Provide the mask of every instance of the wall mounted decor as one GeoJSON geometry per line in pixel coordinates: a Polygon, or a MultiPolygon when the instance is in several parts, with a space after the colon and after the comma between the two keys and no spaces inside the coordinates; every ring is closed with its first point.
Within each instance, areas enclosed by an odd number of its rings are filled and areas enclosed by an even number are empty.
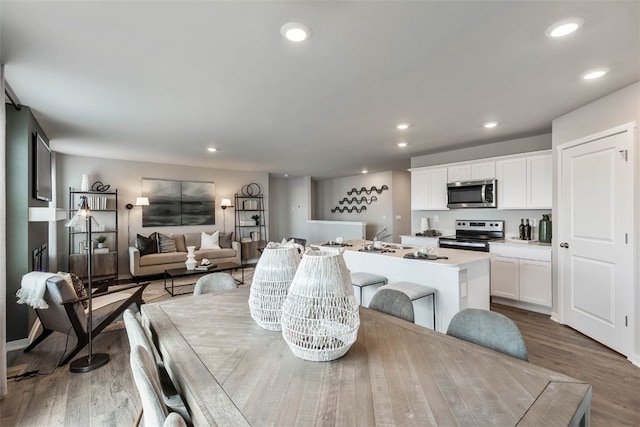
{"type": "Polygon", "coordinates": [[[368,195],[375,191],[377,194],[381,194],[384,190],[388,190],[390,188],[386,185],[382,185],[382,186],[379,190],[376,186],[372,186],[369,190],[365,187],[361,187],[360,190],[356,189],[355,187],[351,189],[351,190],[347,192],[347,195],[351,195],[355,193],[355,194],[359,195],[364,192],[368,195]]]}
{"type": "Polygon", "coordinates": [[[336,207],[330,210],[333,213],[337,212],[342,213],[346,212],[350,213],[354,212],[359,213],[367,209],[364,205],[360,207],[355,206],[349,207],[345,206],[341,207],[336,207]]]}
{"type": "Polygon", "coordinates": [[[142,196],[149,198],[149,206],[142,206],[142,227],[159,226],[204,225],[215,225],[215,183],[210,182],[177,181],[142,178],[142,196]]]}
{"type": "Polygon", "coordinates": [[[356,203],[360,204],[365,203],[370,204],[376,201],[377,201],[377,197],[375,195],[368,199],[364,196],[363,196],[359,199],[355,197],[355,196],[350,199],[346,198],[346,197],[339,201],[339,204],[343,204],[346,203],[351,204],[356,203]]]}

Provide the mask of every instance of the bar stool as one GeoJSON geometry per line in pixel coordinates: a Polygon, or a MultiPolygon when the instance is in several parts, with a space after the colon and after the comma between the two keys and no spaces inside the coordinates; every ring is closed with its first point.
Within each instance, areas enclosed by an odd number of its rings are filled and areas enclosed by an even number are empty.
{"type": "Polygon", "coordinates": [[[388,280],[386,277],[371,273],[363,272],[355,272],[351,274],[351,279],[353,286],[359,287],[359,292],[360,300],[359,298],[360,305],[364,306],[362,298],[363,298],[363,287],[374,285],[379,285],[383,286],[387,284],[388,280]]]}
{"type": "Polygon", "coordinates": [[[386,286],[385,289],[391,289],[399,291],[407,295],[412,302],[419,299],[431,295],[433,307],[433,329],[436,330],[436,304],[435,299],[436,293],[436,289],[420,284],[408,282],[395,282],[386,286]]]}

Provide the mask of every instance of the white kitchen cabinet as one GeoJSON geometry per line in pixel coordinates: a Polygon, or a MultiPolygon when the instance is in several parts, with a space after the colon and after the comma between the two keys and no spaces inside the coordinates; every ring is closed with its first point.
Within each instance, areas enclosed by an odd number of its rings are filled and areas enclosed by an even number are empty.
{"type": "Polygon", "coordinates": [[[491,282],[490,287],[492,296],[496,296],[518,300],[519,298],[519,260],[515,258],[493,257],[491,260],[491,282]]]}
{"type": "Polygon", "coordinates": [[[536,208],[551,209],[552,205],[552,159],[550,154],[546,155],[534,156],[527,157],[527,208],[536,208]]]}
{"type": "Polygon", "coordinates": [[[491,179],[495,178],[495,161],[491,161],[487,162],[479,162],[467,164],[451,166],[447,168],[448,182],[470,181],[491,179]]]}
{"type": "Polygon", "coordinates": [[[551,153],[539,155],[509,158],[496,161],[496,172],[498,199],[498,209],[551,209],[552,189],[551,182],[552,178],[551,161],[551,153]]]}
{"type": "Polygon", "coordinates": [[[490,251],[494,256],[491,261],[491,296],[499,297],[547,308],[551,308],[552,304],[551,248],[547,246],[530,246],[519,244],[490,243],[490,251]]]}
{"type": "Polygon", "coordinates": [[[411,172],[411,182],[412,210],[447,210],[447,168],[432,168],[430,169],[417,170],[411,172]]]}

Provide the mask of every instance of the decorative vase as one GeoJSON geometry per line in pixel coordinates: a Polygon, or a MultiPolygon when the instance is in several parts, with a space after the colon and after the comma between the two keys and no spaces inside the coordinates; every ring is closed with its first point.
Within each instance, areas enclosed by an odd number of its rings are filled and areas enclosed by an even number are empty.
{"type": "Polygon", "coordinates": [[[83,174],[82,176],[81,187],[81,191],[89,191],[91,186],[90,177],[91,176],[87,174],[83,174]]]}
{"type": "Polygon", "coordinates": [[[195,246],[188,246],[187,249],[188,253],[187,255],[187,259],[185,263],[187,271],[188,270],[194,270],[196,266],[197,263],[195,259],[195,246]]]}
{"type": "Polygon", "coordinates": [[[281,321],[283,337],[294,355],[302,359],[312,361],[329,361],[342,357],[356,340],[360,322],[358,308],[354,295],[350,274],[343,257],[344,247],[338,253],[307,250],[304,255],[297,270],[282,308],[282,317],[281,321]]]}
{"type": "Polygon", "coordinates": [[[295,245],[269,242],[265,248],[255,268],[252,284],[250,289],[249,304],[251,316],[260,327],[273,331],[281,331],[281,320],[282,306],[287,296],[288,290],[300,262],[300,256],[295,245]]]}
{"type": "Polygon", "coordinates": [[[98,248],[104,248],[104,243],[100,243],[100,241],[97,245],[98,248]]]}

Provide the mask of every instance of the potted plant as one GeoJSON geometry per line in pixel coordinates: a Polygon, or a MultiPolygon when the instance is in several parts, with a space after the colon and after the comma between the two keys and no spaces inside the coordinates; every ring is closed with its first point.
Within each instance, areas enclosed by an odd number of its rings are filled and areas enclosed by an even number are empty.
{"type": "Polygon", "coordinates": [[[108,238],[104,235],[101,235],[97,237],[96,240],[98,244],[98,248],[102,248],[104,247],[104,243],[107,239],[108,238]]]}
{"type": "Polygon", "coordinates": [[[251,217],[251,218],[256,221],[255,222],[256,226],[261,225],[259,224],[260,216],[256,214],[251,217]]]}

